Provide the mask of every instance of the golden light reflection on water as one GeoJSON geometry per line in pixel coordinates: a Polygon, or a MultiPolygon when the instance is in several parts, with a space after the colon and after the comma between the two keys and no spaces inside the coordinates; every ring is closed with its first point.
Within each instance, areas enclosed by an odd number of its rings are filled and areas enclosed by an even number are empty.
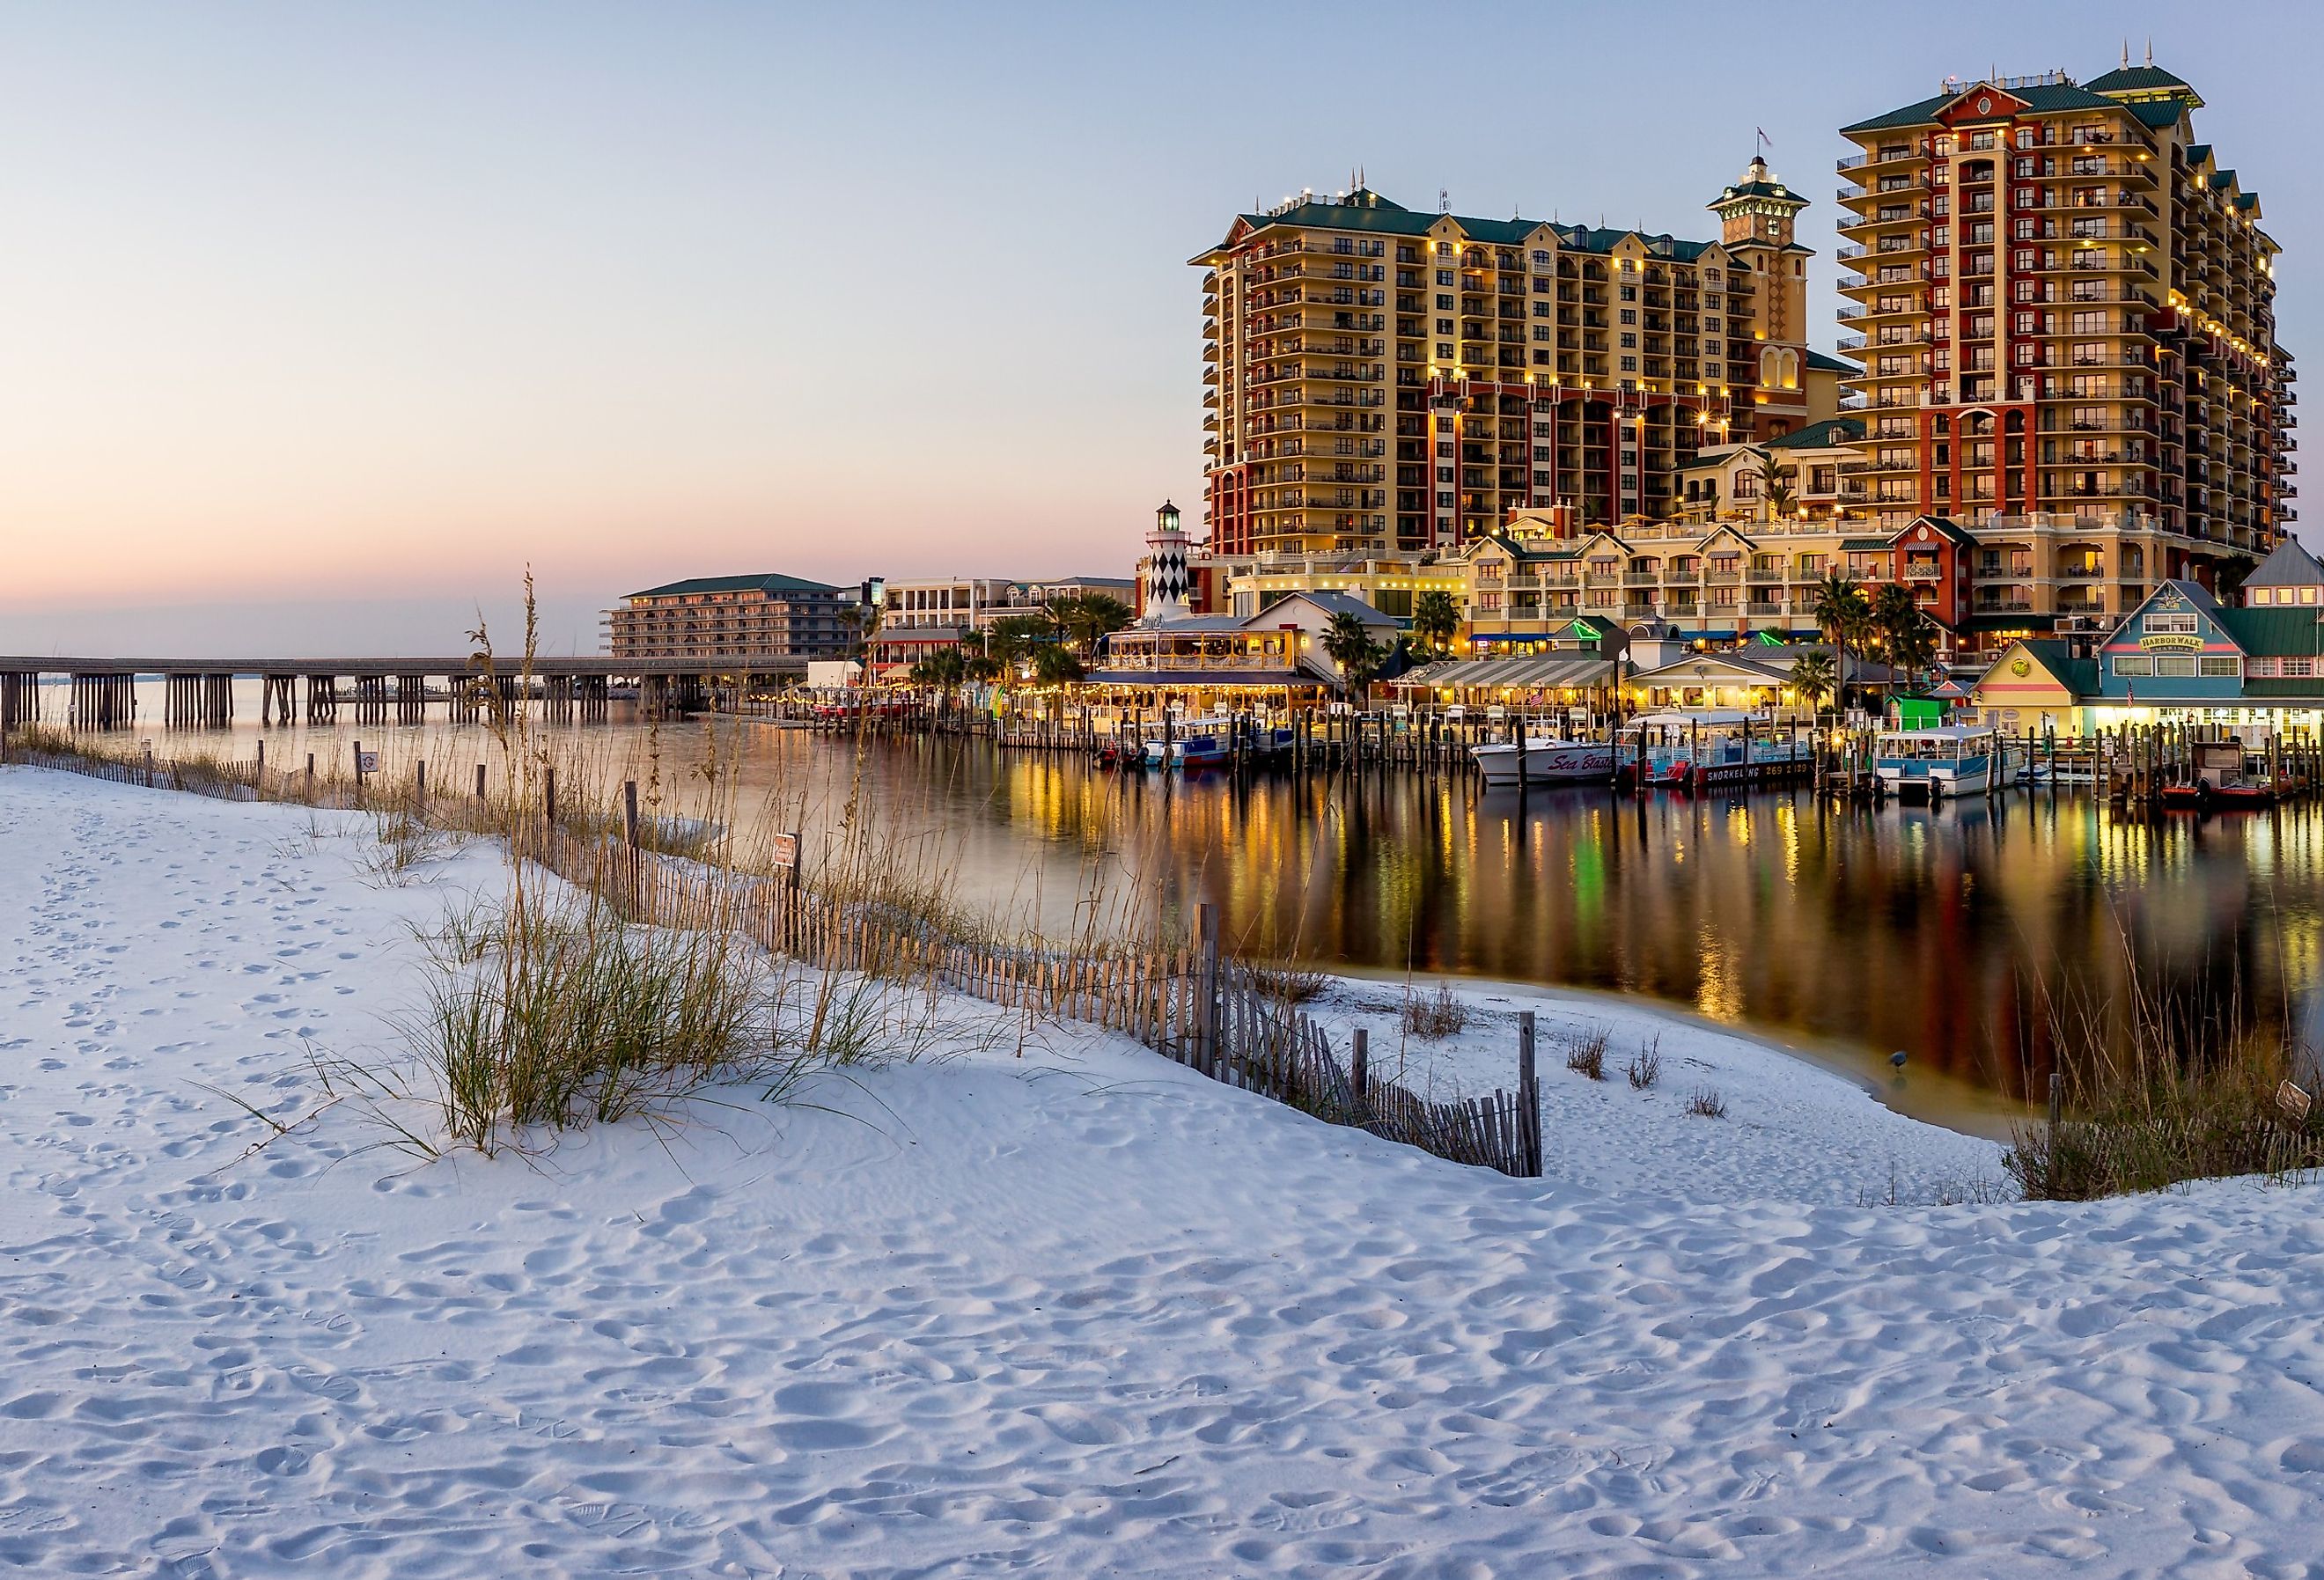
{"type": "MultiPolygon", "coordinates": [[[[1801,795],[1628,798],[1591,790],[1495,793],[1408,776],[1230,781],[1102,772],[1074,760],[948,743],[872,742],[862,758],[867,793],[895,837],[954,871],[975,901],[1067,934],[1102,892],[1106,912],[1181,930],[1197,900],[1219,903],[1229,938],[1344,968],[1439,971],[1643,993],[1720,1021],[1834,1041],[2013,1092],[2047,1055],[2043,1004],[2064,994],[2120,1002],[2135,963],[2143,983],[2174,993],[2236,997],[2252,1014],[2317,1021],[2314,984],[2324,966],[2324,808],[2125,823],[2084,798],[2024,794],[1941,809],[1833,808],[1801,795]]],[[[744,755],[744,797],[808,802],[811,820],[836,816],[856,758],[844,741],[761,728],[744,755]]],[[[671,773],[685,772],[696,735],[673,730],[658,742],[671,773]]],[[[593,736],[613,751],[638,738],[617,728],[593,736]]]]}

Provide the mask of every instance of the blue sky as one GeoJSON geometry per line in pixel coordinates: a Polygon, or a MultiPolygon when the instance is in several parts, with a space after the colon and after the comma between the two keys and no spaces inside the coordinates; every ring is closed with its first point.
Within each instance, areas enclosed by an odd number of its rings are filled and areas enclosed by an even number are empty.
{"type": "Polygon", "coordinates": [[[0,649],[54,650],[168,628],[196,639],[221,604],[276,608],[277,630],[353,647],[438,646],[460,610],[501,602],[530,560],[566,641],[595,643],[594,611],[626,589],[681,575],[772,568],[815,575],[1124,573],[1153,504],[1200,494],[1198,275],[1184,263],[1254,199],[1341,186],[1360,162],[1376,189],[1413,207],[1546,217],[1708,235],[1707,202],[1768,132],[1775,167],[1810,196],[1819,344],[1831,344],[1835,126],[1929,94],[1944,74],[2107,69],[2126,35],[2207,95],[2198,126],[2262,193],[2269,228],[2286,247],[2280,320],[2295,352],[2311,345],[2314,182],[2294,121],[2313,92],[2303,12],[2122,5],[1960,5],[1873,33],[1888,7],[1499,5],[1054,6],[130,5],[0,8],[0,286],[11,319],[0,396],[0,508],[14,553],[0,577],[0,649]],[[1415,67],[1434,38],[1468,38],[1438,68],[1415,67]]]}

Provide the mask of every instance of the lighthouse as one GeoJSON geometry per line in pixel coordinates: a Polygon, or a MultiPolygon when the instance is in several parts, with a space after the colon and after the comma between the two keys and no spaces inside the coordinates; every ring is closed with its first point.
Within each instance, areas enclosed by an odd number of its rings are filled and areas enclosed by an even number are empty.
{"type": "Polygon", "coordinates": [[[1188,616],[1187,594],[1189,589],[1186,538],[1181,525],[1180,512],[1167,500],[1156,513],[1156,525],[1147,540],[1148,552],[1145,568],[1143,618],[1149,625],[1188,616]]]}

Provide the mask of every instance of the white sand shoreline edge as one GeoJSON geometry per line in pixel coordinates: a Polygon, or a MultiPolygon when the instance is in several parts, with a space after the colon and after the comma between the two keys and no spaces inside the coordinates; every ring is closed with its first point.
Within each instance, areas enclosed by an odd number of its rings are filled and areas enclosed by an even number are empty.
{"type": "MultiPolygon", "coordinates": [[[[964,1030],[954,1058],[830,1082],[814,1108],[737,1105],[658,1135],[634,1124],[581,1134],[546,1158],[410,1161],[371,1151],[355,1116],[337,1113],[244,1160],[254,1126],[219,1090],[269,1109],[298,1105],[303,1047],[381,1048],[415,986],[412,927],[496,872],[484,852],[454,856],[411,887],[364,881],[360,818],[216,802],[14,768],[0,770],[0,1566],[180,1575],[1279,1575],[1442,1576],[1886,1575],[2306,1575],[2324,1541],[2324,1231],[2310,1190],[2220,1181],[2172,1195],[2085,1205],[1893,1206],[1998,1162],[1993,1144],[1914,1122],[1792,1055],[1659,1014],[1471,983],[1472,1027],[1405,1058],[1418,1081],[1506,1083],[1518,997],[1543,1015],[1546,1180],[1462,1169],[1219,1086],[1118,1039],[1054,1028],[1021,1059],[964,1030]],[[1551,1039],[1591,1021],[1609,1025],[1609,1081],[1568,1072],[1551,1039]],[[1619,1078],[1629,1039],[1660,1032],[1665,1072],[1647,1093],[1619,1078]],[[1720,1089],[1728,1118],[1683,1112],[1695,1086],[1720,1089]]],[[[1376,1062],[1394,1057],[1391,984],[1338,983],[1315,1009],[1335,1033],[1370,1024],[1376,1062]]]]}

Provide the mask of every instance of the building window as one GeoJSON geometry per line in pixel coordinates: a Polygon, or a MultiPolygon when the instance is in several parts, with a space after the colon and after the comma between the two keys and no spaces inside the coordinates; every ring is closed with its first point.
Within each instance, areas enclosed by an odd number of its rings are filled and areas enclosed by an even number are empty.
{"type": "Polygon", "coordinates": [[[2154,661],[2150,655],[2116,655],[2111,661],[2114,672],[2116,676],[2128,678],[2149,677],[2154,674],[2154,661]]]}
{"type": "Polygon", "coordinates": [[[2205,656],[2200,660],[2200,674],[2207,678],[2236,678],[2239,672],[2238,660],[2231,656],[2219,657],[2205,656]]]}
{"type": "Polygon", "coordinates": [[[2145,614],[2142,620],[2142,631],[2147,634],[2195,635],[2200,632],[2198,617],[2193,612],[2177,613],[2154,612],[2145,614]]]}

